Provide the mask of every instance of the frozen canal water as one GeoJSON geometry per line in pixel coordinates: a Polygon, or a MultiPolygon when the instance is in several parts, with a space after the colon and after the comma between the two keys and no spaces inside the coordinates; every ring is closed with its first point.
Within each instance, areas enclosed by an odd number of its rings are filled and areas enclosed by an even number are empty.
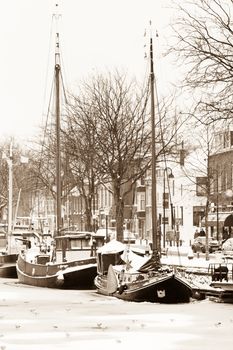
{"type": "Polygon", "coordinates": [[[164,305],[158,304],[125,302],[117,299],[98,295],[95,290],[88,291],[44,289],[19,284],[13,279],[0,279],[0,350],[27,350],[82,349],[86,350],[93,349],[97,350],[134,349],[143,349],[147,347],[160,350],[189,350],[212,349],[228,350],[232,349],[233,339],[233,305],[218,303],[207,300],[178,305],[164,305]]]}

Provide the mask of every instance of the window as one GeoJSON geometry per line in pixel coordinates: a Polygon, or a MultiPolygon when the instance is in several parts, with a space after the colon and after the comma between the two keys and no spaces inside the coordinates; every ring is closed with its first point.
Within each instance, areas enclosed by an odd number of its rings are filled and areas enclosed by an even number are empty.
{"type": "Polygon", "coordinates": [[[140,195],[140,200],[139,207],[140,209],[138,210],[143,211],[145,210],[145,195],[146,194],[142,193],[140,195]]]}
{"type": "Polygon", "coordinates": [[[223,170],[222,177],[222,185],[221,189],[224,191],[226,188],[226,174],[225,170],[223,170]]]}
{"type": "Polygon", "coordinates": [[[220,169],[218,179],[218,191],[221,192],[222,190],[222,174],[220,169]]]}
{"type": "Polygon", "coordinates": [[[230,131],[230,146],[233,146],[233,131],[230,131]]]}
{"type": "Polygon", "coordinates": [[[214,193],[214,189],[216,181],[216,179],[215,179],[210,176],[210,181],[209,179],[210,183],[209,182],[210,189],[210,193],[213,194],[214,193]]]}
{"type": "Polygon", "coordinates": [[[100,192],[100,207],[104,207],[104,192],[103,187],[101,187],[100,192]]]}
{"type": "Polygon", "coordinates": [[[183,225],[183,206],[180,206],[180,225],[183,225]]]}
{"type": "Polygon", "coordinates": [[[108,206],[108,202],[107,204],[108,200],[108,191],[105,187],[104,190],[104,207],[107,207],[108,206]]]}
{"type": "Polygon", "coordinates": [[[145,176],[142,176],[140,180],[140,184],[141,186],[145,186],[145,176]]]}
{"type": "Polygon", "coordinates": [[[205,207],[203,206],[194,206],[193,209],[193,225],[196,226],[200,226],[201,222],[201,221],[205,215],[205,207]]]}
{"type": "Polygon", "coordinates": [[[229,132],[228,131],[224,133],[223,136],[223,148],[228,148],[229,146],[229,132]]]}
{"type": "Polygon", "coordinates": [[[112,205],[112,194],[109,190],[109,207],[113,206],[112,205]]]}
{"type": "Polygon", "coordinates": [[[196,180],[196,195],[199,196],[205,196],[207,191],[207,177],[197,177],[196,180]]]}

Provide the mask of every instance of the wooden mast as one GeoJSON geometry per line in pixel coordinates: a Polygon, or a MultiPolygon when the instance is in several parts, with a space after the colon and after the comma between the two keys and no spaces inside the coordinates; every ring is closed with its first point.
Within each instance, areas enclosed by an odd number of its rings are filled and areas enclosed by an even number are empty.
{"type": "MultiPolygon", "coordinates": [[[[55,107],[56,129],[56,235],[59,236],[61,235],[62,222],[61,213],[61,199],[62,195],[61,182],[61,158],[60,135],[61,126],[60,117],[61,112],[60,109],[60,76],[61,72],[60,59],[59,33],[56,33],[56,40],[55,63],[55,107]]],[[[62,260],[65,261],[65,248],[62,242],[62,260]]]]}
{"type": "Polygon", "coordinates": [[[153,61],[153,42],[151,37],[150,39],[150,79],[151,101],[151,146],[152,160],[151,164],[152,170],[152,243],[153,255],[155,266],[159,264],[159,258],[158,235],[158,231],[157,208],[157,196],[156,194],[157,190],[156,167],[156,158],[155,123],[155,104],[154,102],[155,94],[154,90],[155,86],[154,66],[153,61]]]}

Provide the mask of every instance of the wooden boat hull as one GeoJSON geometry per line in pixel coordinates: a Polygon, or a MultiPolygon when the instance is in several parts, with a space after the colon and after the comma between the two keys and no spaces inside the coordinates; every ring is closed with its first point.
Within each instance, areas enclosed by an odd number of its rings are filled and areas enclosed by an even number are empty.
{"type": "Polygon", "coordinates": [[[17,254],[3,254],[5,255],[0,255],[0,277],[7,278],[17,278],[16,266],[17,254]]]}
{"type": "Polygon", "coordinates": [[[95,288],[94,284],[94,280],[96,276],[97,272],[97,264],[95,263],[91,263],[93,264],[89,264],[81,265],[79,269],[78,266],[74,269],[66,269],[63,273],[64,282],[62,286],[63,289],[91,289],[95,288]]]}
{"type": "Polygon", "coordinates": [[[221,281],[217,281],[219,282],[212,282],[210,285],[210,289],[209,287],[206,291],[206,296],[215,298],[216,299],[223,302],[229,303],[233,303],[233,282],[221,281]]]}
{"type": "Polygon", "coordinates": [[[97,269],[96,265],[95,258],[85,259],[78,261],[66,262],[66,263],[46,265],[29,263],[23,257],[20,253],[16,264],[18,280],[21,283],[38,287],[57,288],[71,289],[75,289],[92,288],[94,279],[97,269]]]}
{"type": "Polygon", "coordinates": [[[20,283],[29,285],[39,287],[58,288],[62,286],[63,282],[63,280],[58,278],[58,271],[59,271],[57,266],[55,266],[54,270],[50,269],[48,266],[44,265],[30,263],[24,260],[22,254],[19,254],[16,264],[17,273],[18,279],[20,283]]]}
{"type": "Polygon", "coordinates": [[[132,286],[132,288],[126,289],[121,293],[117,292],[117,297],[124,300],[130,300],[139,302],[143,301],[163,303],[185,303],[189,302],[192,295],[191,289],[179,279],[176,278],[175,275],[170,275],[172,276],[161,277],[161,279],[153,280],[153,278],[147,283],[141,285],[135,286],[137,287],[132,286]]]}
{"type": "Polygon", "coordinates": [[[105,283],[101,283],[101,279],[97,277],[95,280],[95,284],[99,293],[106,295],[111,295],[120,299],[128,301],[141,302],[164,303],[188,303],[192,295],[192,288],[186,283],[179,278],[178,278],[173,274],[168,275],[154,278],[150,278],[148,281],[129,284],[125,286],[120,287],[115,293],[109,294],[104,286],[107,285],[107,280],[106,278],[105,283]]]}

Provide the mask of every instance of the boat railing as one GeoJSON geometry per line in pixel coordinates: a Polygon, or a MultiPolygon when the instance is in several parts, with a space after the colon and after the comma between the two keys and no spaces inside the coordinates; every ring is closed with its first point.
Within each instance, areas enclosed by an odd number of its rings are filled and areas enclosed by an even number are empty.
{"type": "Polygon", "coordinates": [[[222,282],[224,279],[227,283],[230,279],[232,282],[233,278],[233,263],[214,263],[209,265],[209,272],[213,281],[218,281],[222,282]]]}

